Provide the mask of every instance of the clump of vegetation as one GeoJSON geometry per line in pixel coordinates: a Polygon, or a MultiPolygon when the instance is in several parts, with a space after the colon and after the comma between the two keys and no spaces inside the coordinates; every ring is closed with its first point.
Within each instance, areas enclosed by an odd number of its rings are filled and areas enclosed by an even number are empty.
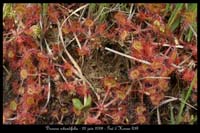
{"type": "Polygon", "coordinates": [[[126,3],[120,4],[96,3],[84,4],[80,3],[64,4],[10,4],[4,3],[3,8],[3,124],[129,124],[193,124],[197,123],[197,4],[160,4],[126,3]]]}

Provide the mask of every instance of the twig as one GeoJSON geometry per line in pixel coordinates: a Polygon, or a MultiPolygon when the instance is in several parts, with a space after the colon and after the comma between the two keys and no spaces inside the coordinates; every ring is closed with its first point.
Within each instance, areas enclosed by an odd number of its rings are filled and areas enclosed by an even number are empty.
{"type": "Polygon", "coordinates": [[[79,17],[79,22],[80,22],[85,12],[86,8],[84,8],[80,16],[79,17]]]}
{"type": "Polygon", "coordinates": [[[107,47],[105,47],[105,50],[107,50],[116,54],[126,57],[130,59],[132,59],[139,62],[149,65],[151,65],[151,63],[147,61],[139,59],[136,58],[122,53],[115,50],[111,49],[107,47]]]}
{"type": "Polygon", "coordinates": [[[170,96],[165,96],[166,98],[170,98],[166,100],[161,102],[159,105],[154,108],[153,108],[151,112],[152,112],[156,109],[160,107],[165,104],[169,103],[170,102],[179,100],[179,101],[184,103],[188,106],[196,110],[198,109],[188,103],[183,101],[181,98],[178,98],[170,96]]]}
{"type": "MultiPolygon", "coordinates": [[[[184,100],[180,98],[177,98],[177,101],[178,99],[181,103],[182,102],[195,110],[197,110],[197,108],[196,108],[190,104],[186,102],[184,102],[184,100]]],[[[166,96],[165,97],[171,98],[175,98],[177,97],[170,96],[166,96]]]]}
{"type": "Polygon", "coordinates": [[[176,98],[171,98],[169,99],[168,99],[160,103],[159,105],[154,108],[153,108],[151,112],[152,112],[159,107],[170,102],[175,101],[178,99],[176,98]]]}
{"type": "Polygon", "coordinates": [[[63,74],[60,68],[58,68],[58,70],[61,76],[64,80],[66,83],[67,81],[67,80],[63,74]]]}
{"type": "Polygon", "coordinates": [[[43,39],[44,35],[43,30],[43,21],[44,17],[43,15],[44,9],[43,8],[44,8],[42,3],[41,7],[42,6],[42,11],[40,15],[40,21],[39,22],[41,30],[40,37],[40,45],[39,43],[41,51],[43,51],[42,44],[43,39]]]}
{"type": "Polygon", "coordinates": [[[161,125],[161,121],[160,117],[159,108],[157,108],[157,115],[158,125],[161,125]]]}
{"type": "Polygon", "coordinates": [[[129,19],[130,21],[135,13],[135,9],[133,12],[133,8],[134,4],[131,4],[131,6],[129,14],[128,21],[129,19]]]}
{"type": "Polygon", "coordinates": [[[99,97],[97,93],[96,93],[95,89],[92,85],[83,75],[81,70],[79,66],[68,51],[67,50],[65,47],[64,43],[61,29],[59,21],[57,21],[58,26],[59,36],[65,52],[72,63],[77,70],[77,72],[75,72],[76,75],[80,77],[83,81],[83,82],[87,82],[88,83],[90,87],[93,91],[97,97],[98,99],[99,97]]]}
{"type": "MultiPolygon", "coordinates": [[[[73,12],[73,11],[67,8],[62,5],[58,5],[65,9],[69,11],[69,13],[73,12]]],[[[78,17],[79,17],[84,20],[85,20],[85,18],[81,16],[81,18],[79,14],[75,13],[73,14],[78,17]]]]}
{"type": "MultiPolygon", "coordinates": [[[[41,86],[41,72],[40,74],[39,72],[38,77],[38,81],[40,88],[41,86]]],[[[40,72],[40,67],[39,69],[38,67],[39,71],[40,72]]]]}
{"type": "Polygon", "coordinates": [[[46,108],[49,102],[50,98],[51,90],[50,77],[49,75],[48,77],[48,82],[49,80],[48,85],[48,91],[47,100],[43,108],[44,110],[46,108]]]}
{"type": "MultiPolygon", "coordinates": [[[[68,42],[66,45],[67,48],[69,44],[70,45],[73,40],[74,42],[75,38],[76,37],[73,38],[69,41],[68,42]]],[[[66,41],[65,42],[66,44],[66,41]]]]}
{"type": "Polygon", "coordinates": [[[197,38],[197,34],[194,30],[192,26],[189,24],[189,26],[193,33],[196,38],[197,38]]]}
{"type": "Polygon", "coordinates": [[[184,60],[180,63],[177,65],[180,66],[183,64],[193,56],[191,54],[189,57],[184,60]]]}
{"type": "Polygon", "coordinates": [[[11,121],[15,120],[19,117],[16,116],[12,118],[8,118],[5,120],[11,121]]]}
{"type": "MultiPolygon", "coordinates": [[[[168,44],[164,43],[163,45],[162,43],[162,46],[169,47],[180,48],[181,49],[185,47],[181,45],[175,45],[175,46],[168,44]]],[[[159,45],[161,43],[154,42],[151,44],[155,45],[159,45]]]]}
{"type": "Polygon", "coordinates": [[[58,26],[59,36],[61,40],[64,50],[70,60],[78,71],[82,76],[82,72],[80,68],[69,52],[68,52],[66,48],[65,50],[65,46],[64,43],[61,29],[59,21],[58,22],[58,26]]]}
{"type": "Polygon", "coordinates": [[[89,5],[90,4],[86,4],[80,7],[74,11],[65,19],[61,25],[61,29],[62,28],[64,24],[72,15],[81,10],[89,5]]]}
{"type": "Polygon", "coordinates": [[[79,47],[80,49],[81,47],[81,45],[77,37],[76,33],[73,33],[75,39],[79,47]]]}
{"type": "Polygon", "coordinates": [[[53,54],[50,48],[48,43],[47,43],[46,39],[44,39],[45,41],[46,46],[48,53],[48,54],[52,56],[53,54]]]}
{"type": "Polygon", "coordinates": [[[144,77],[139,79],[139,80],[148,79],[172,79],[169,77],[156,77],[151,76],[147,77],[144,77]]]}
{"type": "Polygon", "coordinates": [[[3,67],[7,73],[7,74],[11,74],[10,73],[4,64],[3,67]]]}
{"type": "MultiPolygon", "coordinates": [[[[127,97],[131,91],[132,89],[133,83],[133,81],[126,92],[125,97],[127,97]]],[[[123,101],[124,100],[121,100],[118,105],[120,105],[123,101]]]]}
{"type": "Polygon", "coordinates": [[[178,69],[182,69],[182,67],[178,65],[172,63],[171,65],[176,68],[178,69]]]}

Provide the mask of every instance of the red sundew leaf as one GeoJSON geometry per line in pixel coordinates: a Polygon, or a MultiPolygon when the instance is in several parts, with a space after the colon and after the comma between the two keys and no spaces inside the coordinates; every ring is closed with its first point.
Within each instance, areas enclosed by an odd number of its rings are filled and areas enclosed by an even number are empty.
{"type": "Polygon", "coordinates": [[[67,114],[69,111],[67,107],[62,107],[60,111],[61,111],[62,114],[67,114]]]}
{"type": "Polygon", "coordinates": [[[110,31],[107,33],[105,33],[106,38],[111,39],[115,38],[116,37],[116,33],[117,32],[113,31],[114,32],[110,31]]]}
{"type": "Polygon", "coordinates": [[[193,70],[187,69],[183,72],[183,74],[182,79],[186,81],[192,82],[191,81],[193,80],[195,73],[193,70]]]}
{"type": "Polygon", "coordinates": [[[128,35],[128,32],[125,30],[123,30],[120,35],[120,40],[123,41],[125,40],[128,35]]]}
{"type": "Polygon", "coordinates": [[[15,58],[15,53],[13,49],[9,49],[7,54],[8,58],[13,59],[15,58]]]}
{"type": "Polygon", "coordinates": [[[94,117],[88,116],[85,120],[85,124],[102,124],[102,122],[98,119],[94,117]]]}
{"type": "Polygon", "coordinates": [[[22,36],[18,36],[16,39],[16,41],[19,45],[23,43],[24,41],[23,37],[22,36]]]}
{"type": "Polygon", "coordinates": [[[101,35],[104,33],[107,26],[107,24],[105,23],[101,24],[100,25],[96,27],[96,33],[99,33],[101,35]]]}
{"type": "Polygon", "coordinates": [[[140,72],[141,73],[143,74],[144,72],[145,74],[148,69],[150,67],[146,64],[142,64],[137,68],[140,72]]]}
{"type": "Polygon", "coordinates": [[[85,45],[83,46],[82,47],[77,49],[77,51],[80,57],[81,56],[89,56],[90,54],[90,50],[88,46],[85,45]]]}
{"type": "Polygon", "coordinates": [[[129,78],[132,80],[137,80],[140,76],[140,71],[136,69],[131,69],[129,72],[129,78]]]}
{"type": "Polygon", "coordinates": [[[91,44],[90,42],[91,49],[98,49],[102,47],[100,38],[96,37],[91,39],[91,44]]]}
{"type": "Polygon", "coordinates": [[[63,66],[65,72],[65,76],[68,77],[72,77],[74,72],[75,72],[75,70],[71,64],[67,62],[65,62],[63,66]]]}
{"type": "Polygon", "coordinates": [[[94,25],[94,21],[91,19],[87,18],[84,23],[84,25],[88,27],[92,27],[94,25]]]}
{"type": "Polygon", "coordinates": [[[197,58],[197,46],[191,45],[190,48],[192,50],[192,54],[195,58],[196,60],[197,58]]]}
{"type": "Polygon", "coordinates": [[[166,77],[170,75],[171,73],[175,71],[176,68],[170,65],[171,66],[163,66],[163,68],[162,72],[160,76],[166,77]]]}
{"type": "Polygon", "coordinates": [[[65,72],[65,76],[68,77],[72,77],[73,76],[73,72],[72,69],[67,69],[65,72]]]}
{"type": "Polygon", "coordinates": [[[23,113],[18,114],[18,118],[15,122],[15,124],[25,125],[30,124],[35,124],[36,120],[36,119],[32,113],[27,112],[23,112],[23,113]]]}
{"type": "Polygon", "coordinates": [[[70,30],[73,32],[79,32],[80,33],[84,31],[80,23],[81,22],[76,21],[72,21],[71,23],[70,30]]]}
{"type": "Polygon", "coordinates": [[[126,97],[126,92],[122,90],[116,90],[116,94],[119,99],[124,100],[126,97]]]}
{"type": "Polygon", "coordinates": [[[49,64],[48,67],[47,71],[48,75],[49,75],[53,78],[56,76],[57,72],[54,65],[53,64],[49,64]]]}
{"type": "Polygon", "coordinates": [[[26,5],[26,13],[24,17],[25,18],[25,22],[24,22],[26,27],[28,28],[34,24],[36,24],[38,21],[39,23],[40,17],[41,6],[38,4],[33,4],[31,5],[26,5]]]}
{"type": "Polygon", "coordinates": [[[64,83],[59,81],[56,82],[56,87],[59,89],[55,90],[58,92],[62,92],[65,88],[64,87],[64,83]]]}
{"type": "Polygon", "coordinates": [[[142,54],[135,50],[131,50],[131,56],[132,56],[139,59],[143,59],[144,58],[143,54],[142,54]]]}
{"type": "Polygon", "coordinates": [[[56,24],[60,16],[59,12],[58,11],[57,9],[56,11],[54,4],[49,4],[48,7],[48,12],[49,20],[55,24],[56,24]]]}
{"type": "Polygon", "coordinates": [[[89,95],[90,93],[89,89],[85,86],[83,85],[79,86],[76,87],[76,92],[82,97],[89,95]]]}
{"type": "Polygon", "coordinates": [[[75,85],[72,83],[64,83],[64,88],[68,90],[68,91],[75,92],[75,85]]]}
{"type": "Polygon", "coordinates": [[[140,11],[140,12],[136,14],[136,17],[139,18],[140,21],[148,20],[149,19],[149,15],[145,13],[140,11]]]}
{"type": "Polygon", "coordinates": [[[173,50],[170,55],[168,59],[168,63],[169,65],[173,63],[175,63],[177,56],[177,51],[175,50],[173,50]]]}
{"type": "Polygon", "coordinates": [[[7,30],[11,30],[16,28],[15,23],[13,18],[5,18],[4,20],[4,24],[3,29],[7,31],[7,30]]]}
{"type": "Polygon", "coordinates": [[[136,50],[137,52],[142,53],[144,48],[143,43],[141,41],[135,40],[132,44],[131,46],[132,50],[136,50]]]}
{"type": "Polygon", "coordinates": [[[115,20],[116,18],[117,23],[121,25],[125,25],[127,22],[127,18],[124,13],[120,12],[117,12],[114,16],[115,20]]]}
{"type": "Polygon", "coordinates": [[[38,53],[37,54],[37,58],[39,62],[39,66],[40,70],[46,70],[49,66],[49,59],[48,58],[44,53],[40,52],[38,53]]]}
{"type": "Polygon", "coordinates": [[[69,82],[69,83],[58,82],[57,84],[58,92],[68,91],[69,92],[76,92],[76,88],[74,84],[69,82]]]}
{"type": "Polygon", "coordinates": [[[151,95],[150,94],[150,99],[153,105],[155,106],[159,105],[161,101],[164,97],[164,93],[156,93],[151,95]]]}
{"type": "Polygon", "coordinates": [[[84,34],[80,34],[78,37],[79,42],[82,43],[85,41],[85,35],[84,34]]]}
{"type": "Polygon", "coordinates": [[[41,86],[37,84],[38,85],[30,84],[27,86],[27,93],[30,95],[39,95],[41,93],[42,89],[42,87],[41,86]]]}
{"type": "Polygon", "coordinates": [[[30,94],[24,93],[26,94],[22,96],[24,97],[21,98],[22,105],[19,107],[24,110],[22,111],[26,111],[26,112],[30,110],[30,108],[36,106],[37,104],[36,97],[35,99],[33,95],[28,95],[30,94]]]}
{"type": "Polygon", "coordinates": [[[9,105],[10,109],[10,110],[15,111],[17,110],[17,106],[18,106],[15,100],[14,100],[10,102],[10,107],[9,105]]]}
{"type": "Polygon", "coordinates": [[[139,115],[137,115],[136,122],[136,123],[141,124],[145,124],[147,121],[147,119],[145,115],[143,114],[139,115]]]}
{"type": "Polygon", "coordinates": [[[126,114],[126,108],[128,108],[124,106],[121,106],[117,108],[121,108],[121,110],[112,112],[111,115],[112,113],[113,123],[114,124],[120,124],[122,120],[126,114]]]}
{"type": "Polygon", "coordinates": [[[22,96],[24,94],[25,88],[23,87],[19,87],[17,91],[17,94],[22,96]]]}
{"type": "Polygon", "coordinates": [[[39,46],[38,45],[32,36],[23,35],[22,38],[23,36],[24,43],[26,43],[26,49],[30,49],[33,50],[34,48],[34,52],[39,51],[37,50],[39,46]]]}
{"type": "Polygon", "coordinates": [[[167,80],[159,80],[158,85],[158,86],[160,89],[161,90],[164,92],[168,91],[169,87],[169,84],[167,80]]]}
{"type": "Polygon", "coordinates": [[[61,49],[60,45],[55,44],[52,46],[52,50],[54,55],[58,55],[61,51],[61,49]]]}
{"type": "Polygon", "coordinates": [[[138,105],[135,109],[136,115],[141,115],[146,111],[146,107],[142,105],[138,105]]]}
{"type": "Polygon", "coordinates": [[[183,40],[179,40],[182,45],[186,48],[190,50],[192,50],[192,54],[195,58],[196,60],[197,58],[197,45],[192,43],[184,42],[183,40]]]}
{"type": "Polygon", "coordinates": [[[17,80],[16,80],[12,82],[12,85],[13,93],[16,94],[18,93],[18,88],[19,90],[20,85],[17,80]]]}
{"type": "Polygon", "coordinates": [[[155,52],[154,54],[154,46],[150,45],[151,44],[146,44],[144,50],[144,54],[146,58],[150,58],[154,56],[155,52]]]}
{"type": "Polygon", "coordinates": [[[38,52],[37,55],[38,59],[42,59],[39,61],[45,60],[43,59],[48,59],[48,58],[45,54],[44,52],[38,52]]]}
{"type": "Polygon", "coordinates": [[[63,64],[64,71],[66,69],[72,69],[73,67],[70,63],[66,62],[63,64]]]}
{"type": "Polygon", "coordinates": [[[40,18],[40,10],[41,12],[40,8],[41,9],[39,4],[16,4],[16,8],[15,9],[18,19],[23,21],[25,28],[29,28],[32,25],[38,22],[40,18]]]}
{"type": "Polygon", "coordinates": [[[116,80],[112,77],[105,77],[102,82],[103,82],[103,85],[104,87],[109,89],[112,88],[118,87],[118,84],[116,80]]]}
{"type": "Polygon", "coordinates": [[[71,32],[70,27],[69,25],[65,24],[64,23],[62,30],[62,31],[64,34],[65,35],[66,35],[71,32]]]}
{"type": "Polygon", "coordinates": [[[164,65],[163,61],[164,63],[164,58],[162,57],[156,57],[154,58],[153,59],[153,63],[152,61],[151,68],[154,70],[163,69],[164,65]]]}
{"type": "Polygon", "coordinates": [[[22,69],[20,72],[20,75],[21,79],[26,79],[28,77],[28,73],[26,69],[22,69]]]}

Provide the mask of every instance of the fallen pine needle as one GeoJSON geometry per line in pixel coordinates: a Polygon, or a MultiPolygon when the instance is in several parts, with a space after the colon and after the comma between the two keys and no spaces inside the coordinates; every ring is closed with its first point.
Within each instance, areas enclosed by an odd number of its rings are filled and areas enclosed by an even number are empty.
{"type": "Polygon", "coordinates": [[[149,65],[151,65],[151,63],[147,61],[139,59],[136,58],[129,55],[124,54],[115,50],[105,47],[105,50],[109,51],[114,53],[128,58],[131,59],[135,60],[135,61],[149,65]]]}
{"type": "Polygon", "coordinates": [[[139,79],[139,80],[148,79],[172,79],[169,77],[153,77],[149,76],[151,77],[144,77],[139,79]]]}

